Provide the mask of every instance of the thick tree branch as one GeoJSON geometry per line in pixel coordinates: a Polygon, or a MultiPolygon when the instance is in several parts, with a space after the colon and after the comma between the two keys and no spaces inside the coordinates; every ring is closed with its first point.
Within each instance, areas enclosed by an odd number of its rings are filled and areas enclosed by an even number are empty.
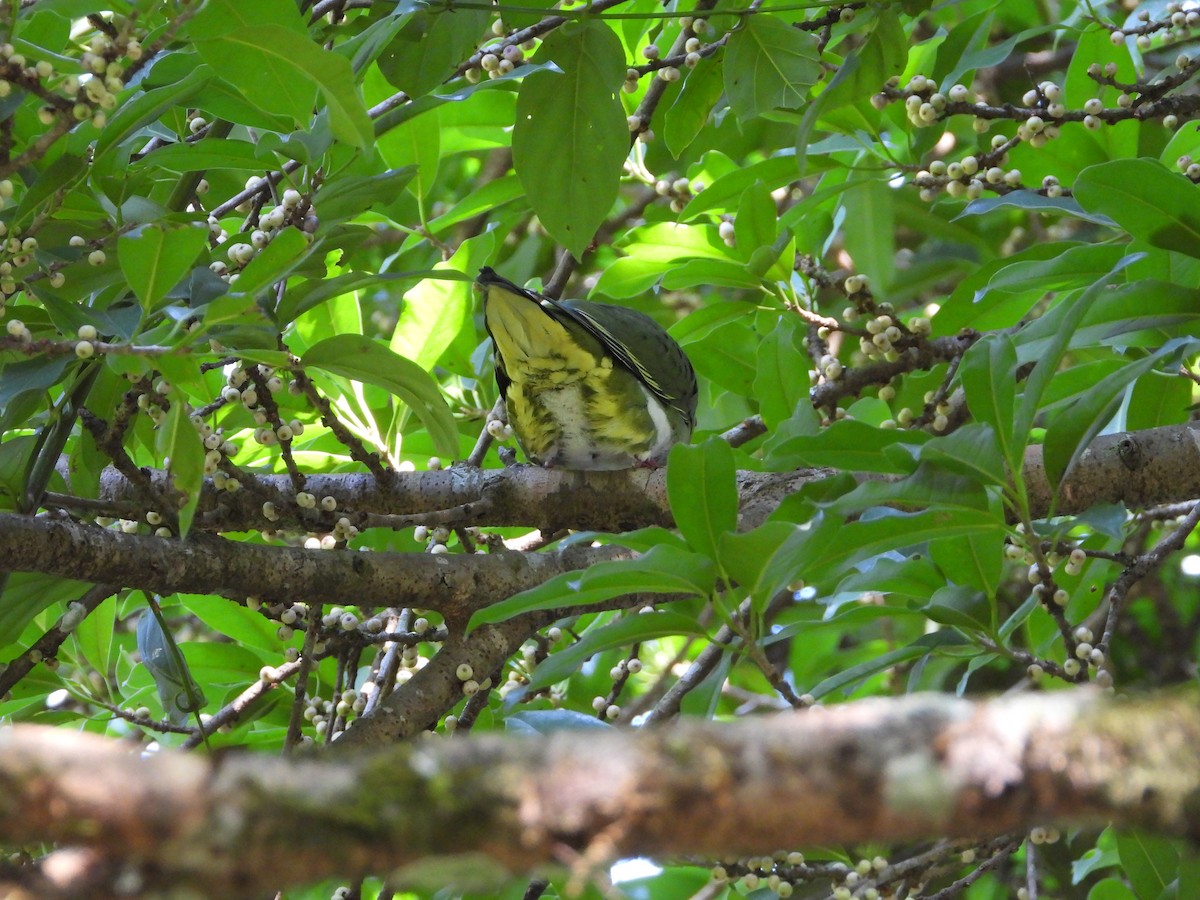
{"type": "MultiPolygon", "coordinates": [[[[256,596],[266,600],[343,602],[351,595],[367,606],[409,605],[441,612],[451,621],[464,621],[476,609],[533,586],[554,575],[621,555],[617,548],[573,548],[558,554],[451,555],[364,553],[251,544],[195,533],[186,541],[124,534],[63,519],[0,514],[0,558],[13,561],[7,567],[160,592],[215,593],[237,598],[256,596]]],[[[398,510],[417,519],[451,509],[454,525],[543,522],[546,528],[567,522],[579,528],[626,530],[650,524],[672,525],[662,469],[580,473],[523,466],[494,471],[466,467],[396,476],[385,489],[370,475],[313,475],[305,485],[316,497],[335,496],[337,511],[293,510],[298,527],[325,531],[343,513],[385,517],[398,510]]],[[[1040,445],[1028,448],[1024,475],[1033,516],[1074,514],[1103,503],[1121,503],[1133,508],[1200,497],[1200,432],[1185,425],[1098,437],[1064,479],[1057,500],[1046,479],[1040,445]]],[[[201,511],[209,526],[233,529],[275,526],[261,517],[261,496],[278,496],[280,509],[294,503],[288,476],[258,476],[254,489],[231,494],[206,489],[201,511]]],[[[785,473],[739,472],[740,527],[758,526],[787,497],[826,470],[805,470],[785,473]]],[[[106,498],[119,503],[136,502],[138,489],[113,470],[106,470],[101,488],[106,498]]]]}
{"type": "MultiPolygon", "coordinates": [[[[207,530],[277,529],[287,522],[312,530],[329,529],[346,510],[364,518],[364,527],[371,527],[370,517],[392,517],[376,521],[378,525],[533,526],[551,533],[565,527],[617,532],[650,525],[672,526],[663,470],[639,469],[615,472],[574,472],[526,466],[490,470],[457,465],[448,470],[394,474],[385,486],[368,474],[308,475],[305,488],[317,497],[332,496],[337,500],[338,511],[301,510],[294,504],[294,489],[286,475],[255,475],[256,491],[219,492],[206,482],[196,524],[207,530]],[[271,500],[284,518],[280,523],[264,518],[261,507],[264,497],[271,500]]],[[[1131,509],[1200,498],[1200,439],[1189,424],[1097,437],[1066,477],[1056,503],[1045,473],[1040,445],[1027,448],[1024,475],[1034,519],[1053,514],[1075,514],[1101,503],[1122,503],[1131,509]]],[[[783,499],[829,471],[815,469],[781,473],[743,471],[737,475],[743,528],[760,525],[783,499]]],[[[102,474],[100,498],[123,506],[139,503],[137,488],[112,468],[102,474]]],[[[152,472],[154,485],[166,484],[164,473],[152,472]]]]}
{"type": "Polygon", "coordinates": [[[214,594],[240,599],[251,595],[268,602],[347,602],[348,597],[365,606],[410,606],[440,612],[450,626],[463,625],[476,610],[541,583],[554,576],[602,561],[632,556],[632,552],[618,547],[567,547],[555,553],[439,554],[308,550],[299,547],[267,546],[197,534],[185,541],[124,533],[71,521],[0,513],[0,554],[9,570],[38,572],[153,591],[214,594]]]}
{"type": "MultiPolygon", "coordinates": [[[[353,876],[394,869],[431,856],[474,853],[492,859],[499,871],[522,871],[567,859],[599,862],[626,855],[727,857],[771,853],[782,847],[910,840],[933,834],[980,837],[1049,824],[1131,824],[1200,838],[1200,708],[1193,693],[1117,701],[1095,691],[1077,690],[973,702],[935,694],[866,701],[723,724],[693,722],[633,732],[562,732],[532,740],[492,735],[464,740],[432,740],[321,761],[230,754],[212,759],[166,751],[147,757],[124,743],[56,729],[22,726],[0,729],[0,840],[22,844],[49,841],[92,848],[128,878],[135,871],[141,889],[190,887],[209,895],[244,896],[329,875],[353,876]]],[[[104,885],[91,885],[92,897],[109,894],[104,885]]]]}

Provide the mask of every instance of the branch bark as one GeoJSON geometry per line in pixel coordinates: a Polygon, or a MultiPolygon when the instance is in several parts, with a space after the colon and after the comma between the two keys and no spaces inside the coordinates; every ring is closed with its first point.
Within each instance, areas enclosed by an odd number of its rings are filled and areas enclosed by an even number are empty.
{"type": "MultiPolygon", "coordinates": [[[[575,472],[520,465],[503,469],[482,469],[461,465],[440,471],[392,474],[385,485],[369,474],[307,475],[306,490],[319,497],[334,496],[339,511],[329,514],[296,508],[293,485],[286,475],[251,475],[252,486],[236,493],[218,492],[206,481],[195,526],[209,531],[281,528],[284,524],[327,530],[347,509],[360,516],[412,516],[408,525],[491,526],[524,525],[552,532],[564,528],[620,532],[651,525],[672,526],[663,470],[638,469],[614,472],[575,472]],[[277,523],[262,516],[262,503],[269,500],[287,518],[277,523]]],[[[1056,496],[1046,477],[1039,444],[1027,448],[1023,473],[1035,519],[1053,513],[1075,514],[1101,503],[1120,503],[1133,508],[1200,498],[1200,438],[1192,425],[1178,425],[1097,437],[1068,474],[1056,496]]],[[[741,525],[748,529],[764,522],[782,500],[812,480],[832,474],[824,468],[780,473],[743,471],[738,473],[741,525]]],[[[102,473],[100,499],[117,505],[142,504],[138,489],[113,468],[102,473]]],[[[165,472],[154,471],[151,483],[163,490],[167,485],[165,472]]]]}
{"type": "MultiPolygon", "coordinates": [[[[175,591],[223,594],[230,597],[341,602],[351,593],[367,605],[405,604],[441,612],[451,621],[464,621],[475,610],[561,573],[619,556],[619,548],[574,548],[555,554],[435,555],[317,551],[231,541],[196,532],[187,540],[122,534],[61,519],[0,514],[0,556],[11,571],[33,571],[166,593],[175,591]]],[[[672,525],[662,469],[615,472],[570,472],[522,466],[497,471],[458,467],[445,471],[397,475],[383,488],[369,475],[313,475],[305,487],[315,495],[336,497],[339,509],[384,516],[399,510],[417,520],[426,515],[458,525],[527,523],[620,531],[653,524],[672,525]]],[[[1200,498],[1200,432],[1186,425],[1098,437],[1072,468],[1056,496],[1046,480],[1040,445],[1027,449],[1024,476],[1034,517],[1077,513],[1102,503],[1122,503],[1131,508],[1200,498]]],[[[274,526],[260,515],[264,496],[281,506],[292,502],[292,487],[286,476],[257,476],[253,488],[230,494],[207,489],[200,510],[209,527],[234,530],[274,526]]],[[[758,526],[787,497],[828,470],[806,470],[784,473],[738,472],[741,528],[758,526]]],[[[104,497],[115,502],[137,501],[136,487],[110,469],[101,483],[104,497]]],[[[317,530],[323,524],[319,510],[302,510],[297,525],[317,530]]]]}
{"type": "MultiPolygon", "coordinates": [[[[1042,825],[1093,825],[1111,820],[1200,839],[1200,708],[1195,691],[1122,700],[1084,689],[973,702],[935,694],[872,700],[723,724],[691,722],[657,730],[559,732],[532,740],[494,735],[425,741],[318,761],[234,754],[207,758],[170,751],[147,755],[125,743],[58,729],[24,726],[0,728],[0,840],[22,844],[46,841],[91,849],[106,863],[85,870],[135,879],[141,890],[190,887],[210,895],[249,896],[322,877],[389,871],[430,857],[469,854],[492,861],[496,876],[569,860],[594,865],[627,855],[727,857],[772,853],[782,847],[910,840],[930,835],[982,837],[1042,825]]],[[[114,895],[113,884],[89,884],[89,896],[114,895]]]]}

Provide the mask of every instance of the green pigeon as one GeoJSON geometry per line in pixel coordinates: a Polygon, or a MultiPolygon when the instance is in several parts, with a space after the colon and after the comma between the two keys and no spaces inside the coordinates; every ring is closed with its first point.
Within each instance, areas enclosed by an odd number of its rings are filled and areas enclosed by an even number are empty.
{"type": "Polygon", "coordinates": [[[528,458],[538,465],[575,470],[608,470],[664,466],[672,444],[689,440],[694,426],[698,392],[694,368],[678,344],[650,316],[621,306],[578,300],[555,300],[521,287],[484,266],[475,281],[484,293],[485,325],[494,343],[495,375],[513,433],[528,458]]]}

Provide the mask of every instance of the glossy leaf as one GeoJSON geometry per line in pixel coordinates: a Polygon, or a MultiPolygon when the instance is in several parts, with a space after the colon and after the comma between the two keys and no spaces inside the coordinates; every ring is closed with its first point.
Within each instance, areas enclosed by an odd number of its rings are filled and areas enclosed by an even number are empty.
{"type": "Polygon", "coordinates": [[[667,471],[667,493],[675,523],[691,547],[698,553],[713,559],[717,558],[720,535],[736,528],[738,503],[733,454],[727,443],[715,437],[697,445],[677,444],[670,452],[667,471]]]}
{"type": "Polygon", "coordinates": [[[1160,352],[1128,365],[1104,379],[1054,419],[1047,432],[1044,444],[1044,459],[1047,477],[1052,485],[1057,485],[1088,444],[1110,420],[1120,404],[1127,386],[1162,361],[1164,354],[1160,352]]]}
{"type": "Polygon", "coordinates": [[[705,596],[712,590],[715,576],[712,564],[703,557],[670,545],[655,546],[635,559],[599,563],[582,572],[568,572],[551,579],[538,586],[476,611],[468,623],[468,632],[485,624],[501,622],[521,614],[539,610],[586,606],[629,593],[661,593],[705,596]]]}
{"type": "Polygon", "coordinates": [[[608,26],[594,19],[569,23],[546,38],[539,55],[553,58],[564,70],[559,74],[539,70],[525,79],[520,90],[512,144],[514,166],[531,203],[546,230],[579,258],[616,200],[619,173],[628,151],[628,131],[623,110],[614,89],[624,75],[624,56],[618,41],[608,26]]]}
{"type": "Polygon", "coordinates": [[[204,473],[205,450],[200,437],[190,419],[187,406],[182,395],[173,391],[171,406],[158,429],[156,444],[157,454],[165,461],[174,488],[182,494],[184,502],[178,507],[180,538],[186,537],[199,502],[204,473]]]}
{"type": "Polygon", "coordinates": [[[208,234],[204,228],[187,225],[172,227],[146,225],[121,236],[118,241],[118,258],[124,277],[145,310],[153,310],[167,293],[187,275],[205,246],[208,234]]]}
{"type": "Polygon", "coordinates": [[[1085,169],[1076,180],[1073,191],[1080,205],[1091,212],[1109,217],[1130,234],[1155,246],[1196,257],[1200,255],[1200,188],[1181,174],[1170,172],[1159,162],[1145,159],[1120,159],[1085,169]]]}
{"type": "Polygon", "coordinates": [[[450,411],[429,374],[413,362],[397,355],[381,344],[361,335],[343,334],[325,339],[309,349],[301,359],[302,366],[319,369],[354,380],[384,388],[397,396],[422,420],[439,452],[448,457],[454,457],[458,449],[457,429],[450,411]]]}
{"type": "Polygon", "coordinates": [[[738,117],[744,121],[779,108],[796,109],[804,103],[812,86],[821,74],[816,36],[789,26],[781,20],[767,16],[750,16],[731,34],[726,48],[725,71],[725,90],[738,117]]]}

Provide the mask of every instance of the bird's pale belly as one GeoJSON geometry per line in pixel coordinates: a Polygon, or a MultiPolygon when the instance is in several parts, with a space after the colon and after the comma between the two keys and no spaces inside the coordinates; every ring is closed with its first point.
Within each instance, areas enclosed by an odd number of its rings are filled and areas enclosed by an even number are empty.
{"type": "Polygon", "coordinates": [[[626,395],[597,392],[584,383],[578,381],[561,385],[510,385],[507,398],[509,422],[527,456],[539,465],[569,469],[622,469],[645,465],[661,465],[672,441],[668,420],[658,401],[638,385],[635,392],[626,395]]]}

